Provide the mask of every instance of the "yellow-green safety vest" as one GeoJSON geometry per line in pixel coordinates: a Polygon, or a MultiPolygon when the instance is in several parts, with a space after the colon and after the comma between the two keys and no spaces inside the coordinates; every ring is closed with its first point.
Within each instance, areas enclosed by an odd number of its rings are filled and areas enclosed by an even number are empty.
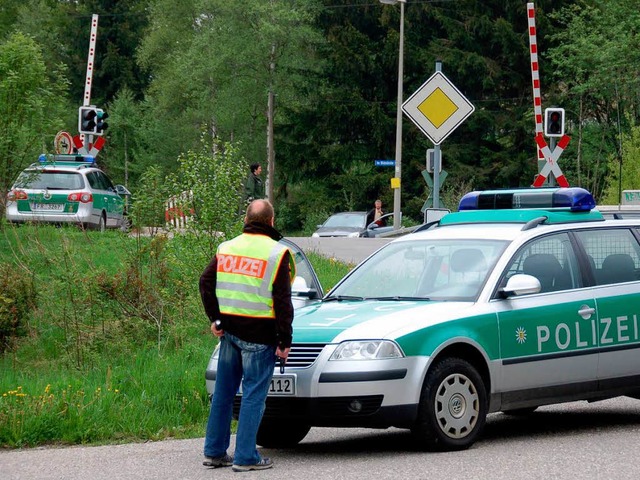
{"type": "MultiPolygon", "coordinates": [[[[272,289],[276,274],[284,255],[289,248],[264,235],[243,233],[239,236],[220,245],[217,252],[217,268],[216,295],[221,313],[225,314],[274,319],[275,315],[273,306],[272,289]]],[[[291,283],[295,277],[295,263],[290,253],[291,283]]]]}

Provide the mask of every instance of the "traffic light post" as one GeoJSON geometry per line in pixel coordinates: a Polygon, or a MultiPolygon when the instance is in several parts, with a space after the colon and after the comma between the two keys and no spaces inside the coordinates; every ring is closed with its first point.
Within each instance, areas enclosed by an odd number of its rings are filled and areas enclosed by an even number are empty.
{"type": "Polygon", "coordinates": [[[101,138],[108,127],[106,120],[109,114],[103,110],[92,105],[79,107],[78,124],[79,137],[74,138],[74,144],[79,153],[97,156],[104,143],[104,138],[101,138]],[[94,144],[94,136],[98,137],[94,144]]]}
{"type": "Polygon", "coordinates": [[[102,137],[108,126],[106,122],[108,115],[103,109],[98,108],[94,105],[90,105],[91,101],[91,94],[92,76],[94,69],[95,50],[98,25],[98,15],[93,13],[92,17],[88,59],[87,60],[87,71],[83,104],[79,109],[78,124],[78,136],[73,137],[73,142],[77,152],[87,155],[97,156],[105,141],[102,137]],[[94,136],[98,137],[94,144],[94,136]]]}

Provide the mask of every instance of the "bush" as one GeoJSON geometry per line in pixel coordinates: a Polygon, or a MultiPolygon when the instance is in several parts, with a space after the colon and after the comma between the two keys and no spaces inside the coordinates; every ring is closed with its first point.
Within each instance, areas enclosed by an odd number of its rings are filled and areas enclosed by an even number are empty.
{"type": "Polygon", "coordinates": [[[11,264],[0,264],[0,353],[4,353],[11,345],[14,339],[25,334],[28,315],[35,306],[36,297],[32,282],[31,273],[11,264]]]}

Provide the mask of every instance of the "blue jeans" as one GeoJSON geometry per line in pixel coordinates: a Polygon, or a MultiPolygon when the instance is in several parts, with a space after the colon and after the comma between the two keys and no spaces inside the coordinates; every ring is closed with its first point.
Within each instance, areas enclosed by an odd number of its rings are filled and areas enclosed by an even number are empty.
{"type": "Polygon", "coordinates": [[[261,458],[256,449],[256,436],[265,408],[265,403],[274,369],[276,347],[244,341],[226,332],[220,339],[220,348],[215,385],[207,427],[204,448],[204,456],[217,458],[225,455],[230,444],[231,426],[234,398],[242,381],[242,401],[239,415],[234,458],[234,465],[251,465],[259,463],[261,458]]]}

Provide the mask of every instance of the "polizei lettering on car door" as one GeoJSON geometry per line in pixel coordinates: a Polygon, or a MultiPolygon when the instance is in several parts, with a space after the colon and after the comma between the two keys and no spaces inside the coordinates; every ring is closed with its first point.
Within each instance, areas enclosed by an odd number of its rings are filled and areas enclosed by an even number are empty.
{"type": "Polygon", "coordinates": [[[566,323],[560,323],[553,327],[545,325],[539,325],[536,330],[537,338],[537,353],[545,353],[558,350],[565,350],[570,347],[575,348],[582,348],[608,345],[636,341],[640,340],[637,315],[624,315],[613,318],[600,318],[598,327],[595,318],[588,321],[577,321],[572,324],[566,323]]]}

